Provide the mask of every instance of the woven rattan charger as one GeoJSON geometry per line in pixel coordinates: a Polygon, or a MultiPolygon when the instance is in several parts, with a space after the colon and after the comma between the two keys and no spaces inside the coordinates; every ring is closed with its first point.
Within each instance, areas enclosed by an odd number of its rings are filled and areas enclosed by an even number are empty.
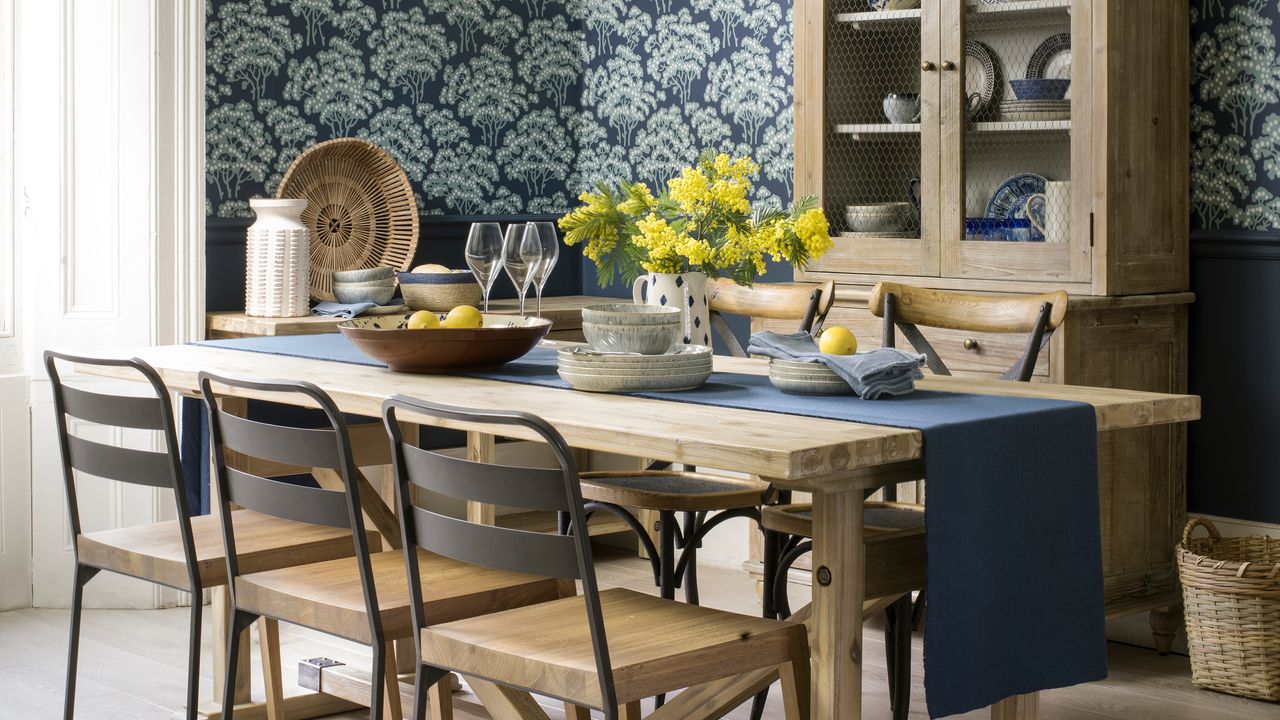
{"type": "Polygon", "coordinates": [[[419,236],[419,217],[412,187],[406,174],[391,156],[373,143],[355,138],[341,138],[320,143],[303,152],[288,169],[277,191],[278,198],[305,198],[309,203],[301,218],[310,230],[310,295],[315,300],[333,300],[332,273],[336,271],[384,266],[407,270],[414,256],[419,236]]]}

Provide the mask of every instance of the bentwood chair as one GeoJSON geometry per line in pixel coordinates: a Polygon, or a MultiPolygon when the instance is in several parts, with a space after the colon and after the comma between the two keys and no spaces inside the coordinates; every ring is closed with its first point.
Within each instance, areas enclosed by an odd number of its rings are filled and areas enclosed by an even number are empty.
{"type": "MultiPolygon", "coordinates": [[[[662,597],[674,599],[676,589],[683,585],[687,602],[698,604],[696,551],[707,534],[718,525],[734,517],[746,517],[758,522],[760,505],[768,500],[770,485],[759,480],[668,469],[668,463],[657,463],[641,471],[582,472],[582,494],[588,502],[587,512],[607,511],[617,516],[633,530],[645,550],[662,597]],[[644,524],[628,508],[658,513],[658,544],[654,543],[644,524]],[[682,515],[683,526],[677,521],[677,514],[682,515]]],[[[764,284],[747,287],[723,278],[711,281],[708,291],[712,327],[733,356],[748,356],[725,321],[724,314],[796,321],[799,330],[809,331],[820,325],[834,301],[834,283],[830,281],[816,285],[764,284]]],[[[772,617],[771,602],[766,598],[766,617],[772,617]]]]}
{"type": "Polygon", "coordinates": [[[805,626],[678,603],[620,588],[602,591],[598,588],[577,467],[563,437],[544,420],[524,412],[471,410],[397,396],[382,403],[384,422],[392,439],[398,506],[413,603],[418,656],[415,718],[422,717],[423,689],[451,670],[467,676],[473,689],[495,717],[545,717],[517,709],[517,688],[564,700],[569,717],[584,718],[587,707],[602,710],[606,719],[639,719],[640,699],[759,669],[776,668],[781,676],[787,720],[808,719],[808,646],[805,626]],[[580,580],[582,595],[451,622],[435,622],[417,607],[439,578],[413,560],[420,549],[484,567],[553,577],[569,586],[580,580]],[[549,445],[559,463],[554,469],[491,465],[441,455],[402,441],[398,413],[462,422],[498,435],[515,430],[539,437],[549,445]],[[415,504],[415,494],[426,494],[566,514],[567,534],[539,533],[479,524],[443,515],[415,504]]]}
{"type": "MultiPolygon", "coordinates": [[[[64,717],[73,718],[84,585],[104,569],[191,593],[186,718],[196,718],[198,710],[202,589],[225,584],[227,567],[218,519],[213,516],[190,517],[181,470],[173,412],[168,392],[157,372],[142,360],[91,358],[46,351],[43,358],[51,384],[75,561],[64,717]],[[78,503],[77,473],[135,485],[170,490],[174,493],[176,520],[95,532],[83,531],[78,503]],[[66,382],[58,370],[59,363],[118,368],[149,384],[148,396],[106,394],[66,382]],[[131,449],[86,439],[94,427],[157,434],[162,451],[131,449]]],[[[253,571],[282,567],[295,562],[349,557],[355,552],[349,533],[309,526],[240,509],[232,514],[246,535],[240,549],[243,565],[253,571]]]]}
{"type": "MultiPolygon", "coordinates": [[[[415,553],[415,569],[438,579],[426,595],[410,596],[403,555],[392,549],[381,553],[381,543],[365,531],[362,504],[347,423],[329,396],[312,383],[237,379],[201,372],[199,380],[208,415],[225,541],[233,610],[228,653],[228,679],[236,676],[237,647],[242,631],[257,620],[263,641],[277,644],[278,620],[303,626],[370,646],[373,654],[370,717],[379,720],[385,711],[398,720],[402,713],[393,641],[408,638],[413,631],[412,614],[423,613],[434,622],[445,622],[562,597],[563,589],[555,580],[471,566],[438,555],[415,553]],[[300,523],[343,530],[355,545],[355,556],[256,573],[243,567],[239,544],[245,533],[230,507],[235,504],[300,523]],[[261,393],[300,396],[323,412],[329,425],[315,430],[255,422],[219,410],[213,384],[261,393]],[[222,459],[228,450],[256,459],[306,468],[330,468],[341,476],[344,490],[328,490],[272,480],[228,467],[222,459]]],[[[269,718],[278,720],[282,715],[279,668],[266,661],[268,650],[264,649],[264,676],[267,682],[269,718]]],[[[434,689],[436,719],[451,718],[450,682],[446,677],[434,689]]],[[[229,681],[223,707],[224,718],[232,718],[233,696],[229,681]]]]}
{"type": "MultiPolygon", "coordinates": [[[[899,332],[917,352],[925,355],[928,369],[937,376],[951,374],[936,350],[920,330],[919,326],[976,333],[1027,334],[1025,349],[1001,379],[1026,382],[1032,378],[1039,355],[1065,316],[1068,299],[1064,291],[1033,295],[976,295],[915,287],[891,282],[878,283],[868,298],[871,314],[884,319],[882,345],[895,348],[899,332]]],[[[864,516],[868,598],[899,596],[886,609],[886,652],[889,670],[891,704],[895,720],[906,719],[909,705],[911,633],[924,611],[925,522],[922,505],[896,503],[896,487],[885,487],[882,494],[886,502],[867,502],[864,516]],[[922,591],[914,606],[909,593],[922,591]]],[[[783,504],[764,508],[762,519],[763,526],[785,536],[781,557],[770,581],[775,606],[782,617],[790,614],[787,600],[788,572],[798,559],[812,550],[812,506],[808,504],[783,504]]]]}

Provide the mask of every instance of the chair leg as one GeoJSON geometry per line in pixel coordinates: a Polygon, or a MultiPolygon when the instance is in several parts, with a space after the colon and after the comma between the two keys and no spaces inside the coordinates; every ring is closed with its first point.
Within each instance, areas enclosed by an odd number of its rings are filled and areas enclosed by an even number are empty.
{"type": "Polygon", "coordinates": [[[64,701],[64,720],[73,720],[74,711],[81,621],[84,585],[97,574],[98,569],[77,564],[73,585],[73,591],[70,622],[68,649],[67,671],[64,701]]]}
{"type": "Polygon", "coordinates": [[[564,704],[565,720],[590,720],[590,710],[567,702],[564,704]]]}
{"type": "Polygon", "coordinates": [[[262,617],[257,620],[260,653],[266,701],[267,720],[285,720],[282,671],[280,655],[279,624],[275,618],[262,617]]]}
{"type": "Polygon", "coordinates": [[[619,716],[620,720],[641,720],[641,703],[637,700],[624,705],[619,708],[619,716]]]}
{"type": "Polygon", "coordinates": [[[893,720],[904,720],[908,717],[910,702],[911,678],[911,631],[912,602],[911,595],[907,592],[885,610],[885,640],[890,702],[893,720]]]}
{"type": "Polygon", "coordinates": [[[200,679],[200,666],[202,615],[202,599],[200,591],[191,593],[191,604],[189,636],[188,682],[187,689],[186,716],[187,720],[196,720],[198,714],[200,679]]]}
{"type": "Polygon", "coordinates": [[[779,666],[779,674],[781,681],[784,706],[784,717],[788,720],[808,720],[810,716],[810,680],[808,663],[803,661],[785,663],[779,666]]]}
{"type": "Polygon", "coordinates": [[[390,720],[403,720],[403,711],[401,701],[395,647],[394,641],[385,641],[383,645],[384,662],[382,675],[386,693],[384,701],[384,716],[390,720]]]}
{"type": "MultiPolygon", "coordinates": [[[[664,599],[675,600],[676,581],[675,568],[677,559],[675,546],[676,542],[676,516],[674,511],[660,511],[659,550],[659,561],[660,565],[659,580],[660,596],[664,599]]],[[[660,694],[655,697],[655,709],[662,707],[665,701],[665,694],[660,694]]],[[[623,713],[624,718],[628,717],[624,708],[623,713]]],[[[638,711],[635,717],[639,718],[638,711]]]]}
{"type": "MultiPolygon", "coordinates": [[[[778,619],[774,588],[781,554],[781,537],[779,533],[762,529],[763,541],[762,556],[763,568],[762,617],[769,619],[778,619]]],[[[761,720],[770,689],[766,687],[754,697],[749,720],[761,720]]]]}
{"type": "Polygon", "coordinates": [[[222,717],[226,720],[232,720],[235,706],[237,687],[238,666],[240,659],[240,645],[243,631],[251,625],[258,617],[254,615],[235,609],[232,613],[231,621],[228,625],[228,632],[226,668],[226,675],[224,683],[223,706],[223,712],[222,717]]]}
{"type": "Polygon", "coordinates": [[[701,522],[702,513],[695,513],[686,513],[684,536],[686,545],[683,552],[686,557],[686,563],[683,581],[686,603],[694,605],[699,605],[699,596],[697,576],[697,563],[696,559],[698,544],[694,539],[697,535],[701,522]]]}

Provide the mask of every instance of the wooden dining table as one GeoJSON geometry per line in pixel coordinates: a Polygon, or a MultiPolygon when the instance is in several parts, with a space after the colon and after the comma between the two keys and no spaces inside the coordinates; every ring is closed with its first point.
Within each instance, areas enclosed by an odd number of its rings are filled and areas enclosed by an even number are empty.
{"type": "MultiPolygon", "coordinates": [[[[264,378],[307,379],[325,390],[343,412],[378,418],[382,401],[395,393],[480,409],[522,410],[540,415],[557,428],[572,447],[756,475],[778,488],[813,493],[814,571],[811,605],[794,615],[809,627],[812,652],[812,718],[850,720],[861,718],[864,596],[863,504],[865,491],[923,478],[923,441],[918,430],[610,394],[600,394],[458,376],[401,374],[374,367],[193,345],[143,348],[131,353],[153,365],[173,392],[196,395],[198,371],[264,378]]],[[[1098,433],[1197,420],[1201,406],[1197,396],[952,377],[931,377],[916,383],[919,388],[939,391],[1068,400],[1095,407],[1098,433]]],[[[693,720],[718,718],[775,679],[773,671],[761,672],[692,688],[674,697],[649,718],[693,720]]],[[[521,693],[484,686],[478,694],[494,717],[520,717],[518,708],[531,706],[521,693]]],[[[432,418],[409,418],[420,425],[449,427],[468,432],[468,452],[474,459],[491,460],[495,440],[462,423],[432,418]]],[[[995,720],[1037,717],[1038,694],[1010,697],[991,707],[995,720]]],[[[767,375],[766,361],[716,356],[715,370],[767,375]]],[[[312,716],[331,706],[305,696],[291,701],[290,717],[312,716]]],[[[215,685],[220,685],[226,638],[215,633],[215,685]]],[[[394,533],[386,506],[370,514],[380,531],[394,533]]],[[[267,399],[250,391],[236,390],[233,396],[267,399]]],[[[538,441],[513,429],[515,439],[538,441]]]]}

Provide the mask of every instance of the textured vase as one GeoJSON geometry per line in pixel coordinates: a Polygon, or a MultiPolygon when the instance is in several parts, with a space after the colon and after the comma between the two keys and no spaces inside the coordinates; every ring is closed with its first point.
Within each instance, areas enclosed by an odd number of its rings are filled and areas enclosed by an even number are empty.
{"type": "Polygon", "coordinates": [[[707,289],[707,276],[700,272],[681,273],[652,273],[638,278],[633,285],[633,302],[662,306],[677,306],[681,308],[683,319],[683,343],[711,347],[711,334],[707,289]]]}
{"type": "Polygon", "coordinates": [[[306,199],[250,199],[250,205],[257,215],[256,221],[247,229],[245,310],[247,315],[259,317],[299,317],[309,315],[309,231],[300,218],[307,205],[306,199]]]}

